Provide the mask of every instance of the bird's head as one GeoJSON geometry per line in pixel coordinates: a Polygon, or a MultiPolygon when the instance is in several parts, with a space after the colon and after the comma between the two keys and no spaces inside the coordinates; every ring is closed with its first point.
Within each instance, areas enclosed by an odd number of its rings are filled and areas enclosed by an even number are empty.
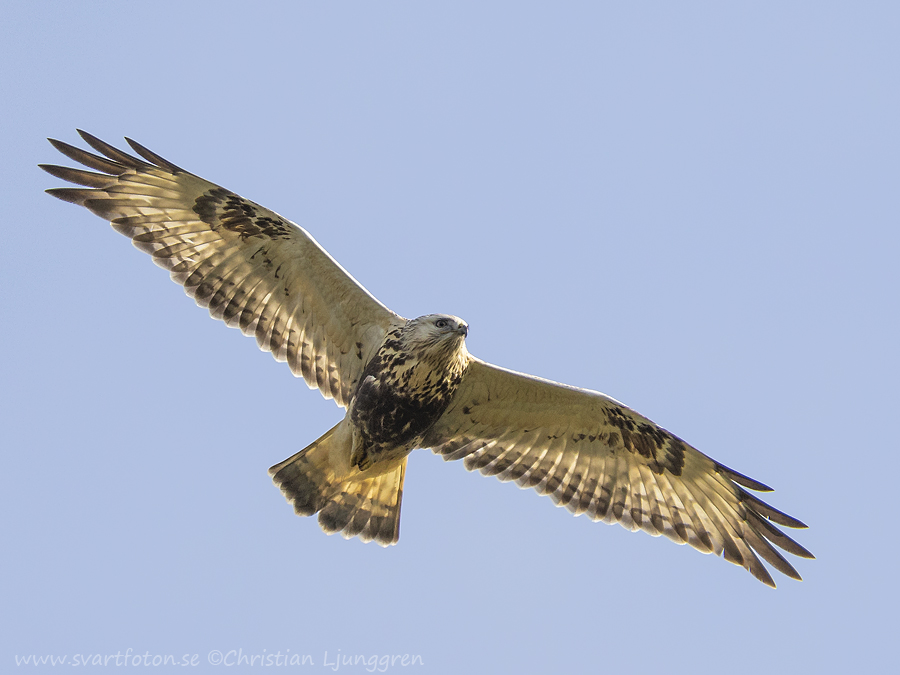
{"type": "Polygon", "coordinates": [[[446,353],[450,354],[464,350],[464,342],[468,332],[468,324],[458,317],[444,314],[429,314],[409,321],[403,329],[402,338],[410,349],[426,353],[446,353]]]}

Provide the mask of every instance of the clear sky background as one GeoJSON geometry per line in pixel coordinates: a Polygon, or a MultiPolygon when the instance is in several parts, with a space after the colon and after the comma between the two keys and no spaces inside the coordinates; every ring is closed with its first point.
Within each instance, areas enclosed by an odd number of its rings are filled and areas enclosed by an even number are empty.
{"type": "Polygon", "coordinates": [[[2,376],[0,667],[14,667],[14,655],[197,654],[205,671],[210,650],[311,655],[304,672],[325,672],[324,654],[418,654],[425,664],[401,672],[843,672],[894,664],[898,602],[896,519],[900,129],[900,8],[891,2],[617,3],[457,2],[125,3],[5,2],[0,30],[2,376]],[[469,351],[503,366],[607,393],[662,424],[717,460],[776,488],[768,501],[811,525],[796,536],[818,559],[794,560],[804,582],[779,577],[774,592],[734,565],[660,539],[572,516],[546,499],[419,450],[409,460],[400,545],[387,549],[323,535],[314,519],[297,518],[265,472],[336,424],[342,413],[238,332],[212,320],[140,252],[95,216],[41,192],[62,183],[37,169],[38,162],[67,163],[44,138],[78,142],[76,126],[118,145],[127,134],[175,163],[298,221],[371,292],[402,316],[447,311],[470,322],[469,351]]]}

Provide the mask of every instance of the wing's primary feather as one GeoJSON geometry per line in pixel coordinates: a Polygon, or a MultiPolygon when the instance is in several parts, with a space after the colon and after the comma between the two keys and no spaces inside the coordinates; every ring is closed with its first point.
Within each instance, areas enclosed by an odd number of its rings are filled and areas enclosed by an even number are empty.
{"type": "Polygon", "coordinates": [[[592,518],[666,537],[706,553],[713,552],[745,568],[766,585],[776,585],[756,554],[787,576],[800,580],[800,576],[771,544],[800,557],[814,557],[771,523],[800,529],[806,525],[761,501],[740,486],[763,491],[771,489],[718,463],[624,405],[600,393],[572,387],[506,370],[473,358],[454,399],[422,443],[448,459],[464,459],[466,468],[536,489],[577,515],[585,513],[592,518]]]}
{"type": "Polygon", "coordinates": [[[273,212],[182,169],[127,138],[130,145],[143,159],[130,155],[80,130],[82,138],[103,157],[53,139],[49,141],[63,154],[94,171],[42,164],[42,168],[51,174],[85,188],[54,188],[46,191],[63,200],[79,204],[110,221],[115,229],[131,238],[135,246],[151,255],[155,263],[169,270],[175,281],[215,318],[256,337],[259,346],[290,366],[294,373],[345,408],[362,369],[390,327],[403,320],[367,292],[303,229],[273,212]]]}

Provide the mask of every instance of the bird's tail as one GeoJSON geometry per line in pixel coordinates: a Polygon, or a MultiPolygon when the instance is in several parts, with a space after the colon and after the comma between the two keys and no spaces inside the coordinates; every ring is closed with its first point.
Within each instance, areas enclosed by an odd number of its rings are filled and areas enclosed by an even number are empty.
{"type": "Polygon", "coordinates": [[[306,448],[269,469],[269,474],[299,515],[307,516],[319,513],[318,521],[323,530],[329,534],[340,532],[346,539],[358,536],[364,541],[374,540],[384,546],[396,543],[399,538],[399,522],[403,483],[407,457],[379,469],[377,475],[370,470],[362,472],[343,458],[349,458],[348,435],[341,432],[339,424],[306,448]]]}

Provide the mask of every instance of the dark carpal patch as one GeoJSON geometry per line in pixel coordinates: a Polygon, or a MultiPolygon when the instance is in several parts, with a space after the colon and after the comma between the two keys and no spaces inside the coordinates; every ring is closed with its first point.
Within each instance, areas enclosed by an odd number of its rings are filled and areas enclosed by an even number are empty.
{"type": "Polygon", "coordinates": [[[655,474],[661,474],[666,470],[676,476],[680,476],[684,467],[685,446],[683,441],[665,430],[649,423],[634,421],[622,408],[614,407],[609,410],[607,417],[609,423],[618,429],[625,449],[648,460],[648,466],[655,474]]]}
{"type": "Polygon", "coordinates": [[[197,198],[193,207],[194,212],[215,230],[222,228],[237,233],[244,239],[252,237],[266,237],[272,239],[289,238],[292,234],[292,227],[282,219],[259,215],[259,209],[255,205],[223,188],[214,188],[197,198]]]}

